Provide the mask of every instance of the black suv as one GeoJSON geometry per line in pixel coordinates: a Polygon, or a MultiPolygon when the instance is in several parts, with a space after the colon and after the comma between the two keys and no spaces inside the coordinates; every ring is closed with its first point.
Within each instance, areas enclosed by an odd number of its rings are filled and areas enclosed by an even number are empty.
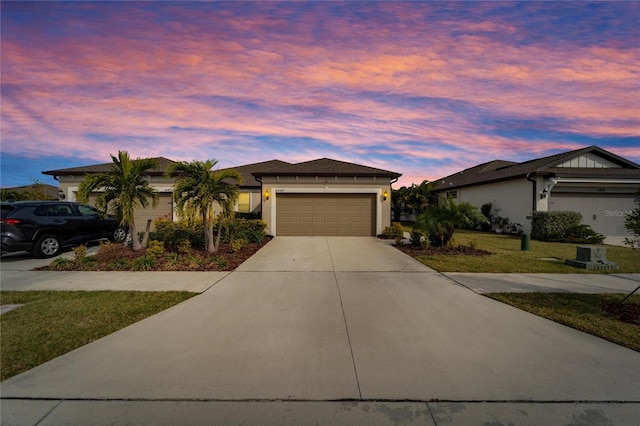
{"type": "Polygon", "coordinates": [[[2,253],[17,251],[31,251],[36,258],[52,257],[58,254],[62,247],[79,245],[91,241],[107,238],[115,242],[124,241],[127,235],[127,230],[118,224],[117,220],[112,217],[105,217],[93,207],[71,202],[46,201],[1,202],[0,221],[1,249],[2,253]]]}

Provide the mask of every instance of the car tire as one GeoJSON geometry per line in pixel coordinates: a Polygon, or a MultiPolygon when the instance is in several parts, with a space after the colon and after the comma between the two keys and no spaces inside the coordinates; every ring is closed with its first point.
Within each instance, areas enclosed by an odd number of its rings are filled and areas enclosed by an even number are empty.
{"type": "Polygon", "coordinates": [[[123,227],[119,227],[114,230],[109,238],[111,242],[117,243],[121,243],[125,241],[128,233],[127,229],[123,227]]]}
{"type": "Polygon", "coordinates": [[[61,246],[59,237],[54,235],[48,234],[42,236],[37,239],[36,243],[33,248],[33,256],[36,258],[47,258],[55,256],[60,253],[61,246]]]}

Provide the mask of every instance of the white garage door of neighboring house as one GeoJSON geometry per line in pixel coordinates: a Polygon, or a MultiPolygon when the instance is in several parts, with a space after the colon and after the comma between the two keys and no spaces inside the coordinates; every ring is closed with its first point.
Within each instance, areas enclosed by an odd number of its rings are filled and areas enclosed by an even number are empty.
{"type": "Polygon", "coordinates": [[[371,236],[375,235],[376,207],[374,194],[277,194],[276,205],[276,233],[280,236],[371,236]]]}
{"type": "Polygon", "coordinates": [[[564,210],[581,212],[583,219],[583,223],[589,225],[596,231],[608,236],[626,236],[631,234],[624,228],[625,218],[625,214],[637,207],[635,200],[638,195],[628,194],[610,194],[576,193],[552,193],[549,204],[549,211],[560,211],[564,210]]]}

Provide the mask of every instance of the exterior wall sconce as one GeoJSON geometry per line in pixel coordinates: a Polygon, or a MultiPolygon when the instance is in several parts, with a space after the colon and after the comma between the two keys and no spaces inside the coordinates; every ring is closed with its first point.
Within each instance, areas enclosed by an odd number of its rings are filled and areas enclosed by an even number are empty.
{"type": "Polygon", "coordinates": [[[58,192],[59,200],[64,200],[66,197],[64,192],[63,192],[60,188],[58,192]]]}
{"type": "Polygon", "coordinates": [[[270,196],[269,191],[267,190],[265,190],[264,195],[264,199],[268,201],[270,196]]]}
{"type": "Polygon", "coordinates": [[[383,194],[383,200],[386,201],[388,197],[388,192],[385,190],[383,194]]]}

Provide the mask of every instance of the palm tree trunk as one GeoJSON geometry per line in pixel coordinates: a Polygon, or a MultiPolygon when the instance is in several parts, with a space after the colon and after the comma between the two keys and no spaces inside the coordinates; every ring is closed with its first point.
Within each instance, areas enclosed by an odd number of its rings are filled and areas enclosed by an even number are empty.
{"type": "Polygon", "coordinates": [[[223,224],[221,218],[219,218],[218,222],[218,226],[216,240],[213,248],[213,252],[211,253],[216,253],[219,249],[223,224]]]}
{"type": "Polygon", "coordinates": [[[212,222],[208,220],[207,225],[208,241],[207,248],[207,252],[210,253],[215,253],[217,250],[214,240],[213,234],[213,230],[214,226],[212,222]]]}
{"type": "Polygon", "coordinates": [[[150,229],[152,222],[152,220],[148,218],[145,231],[142,241],[141,245],[141,249],[146,249],[148,244],[150,229]]]}
{"type": "Polygon", "coordinates": [[[137,231],[135,221],[132,220],[130,224],[130,230],[132,242],[132,247],[133,251],[140,251],[143,249],[142,248],[137,231]]]}

